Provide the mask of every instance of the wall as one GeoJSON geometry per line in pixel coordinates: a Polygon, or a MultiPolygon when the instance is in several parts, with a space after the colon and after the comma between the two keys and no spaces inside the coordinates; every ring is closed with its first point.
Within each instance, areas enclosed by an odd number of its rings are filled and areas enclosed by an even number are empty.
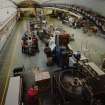
{"type": "Polygon", "coordinates": [[[16,23],[16,19],[17,11],[16,6],[14,4],[7,0],[0,0],[0,52],[2,48],[10,34],[13,28],[16,23]]]}

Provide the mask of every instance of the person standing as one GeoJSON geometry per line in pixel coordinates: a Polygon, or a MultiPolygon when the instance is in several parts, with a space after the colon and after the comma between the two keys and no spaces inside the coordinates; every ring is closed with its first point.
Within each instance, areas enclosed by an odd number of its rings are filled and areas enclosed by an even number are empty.
{"type": "Polygon", "coordinates": [[[47,42],[44,49],[44,53],[46,54],[47,60],[47,64],[48,66],[53,64],[53,59],[52,61],[53,57],[52,59],[52,53],[51,49],[48,44],[47,42]]]}
{"type": "Polygon", "coordinates": [[[32,38],[30,36],[28,39],[28,54],[31,54],[32,44],[32,38]]]}

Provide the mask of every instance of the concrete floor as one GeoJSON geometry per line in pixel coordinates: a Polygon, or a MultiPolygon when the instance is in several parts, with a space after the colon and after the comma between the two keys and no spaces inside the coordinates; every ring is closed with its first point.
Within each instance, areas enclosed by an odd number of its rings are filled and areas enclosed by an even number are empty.
{"type": "MultiPolygon", "coordinates": [[[[46,57],[45,57],[43,52],[44,46],[43,42],[39,41],[39,48],[40,52],[36,54],[37,55],[32,57],[22,54],[21,49],[21,38],[25,31],[26,31],[27,27],[27,20],[22,20],[24,21],[19,22],[16,26],[14,30],[9,38],[2,51],[0,54],[0,97],[0,102],[3,97],[3,92],[4,94],[7,87],[9,85],[7,84],[9,79],[8,76],[12,75],[12,72],[13,68],[18,67],[24,65],[25,67],[24,75],[25,83],[25,89],[29,88],[30,85],[34,83],[34,76],[32,68],[36,66],[40,68],[40,70],[46,70],[50,71],[55,70],[56,67],[47,67],[46,64],[46,57]]],[[[67,31],[70,33],[74,33],[75,37],[75,41],[71,42],[70,43],[72,47],[75,51],[81,50],[85,55],[89,57],[90,60],[95,62],[96,64],[100,65],[103,57],[102,57],[105,53],[105,39],[99,37],[94,35],[84,34],[81,29],[74,29],[67,27],[69,26],[64,25],[62,26],[62,23],[59,21],[55,19],[52,19],[48,18],[49,24],[53,24],[56,26],[60,25],[67,31]]]]}
{"type": "MultiPolygon", "coordinates": [[[[44,46],[43,41],[42,43],[39,39],[39,50],[41,51],[34,56],[28,56],[24,54],[22,54],[21,49],[21,40],[22,36],[27,29],[27,20],[22,20],[24,21],[19,22],[16,26],[14,30],[10,36],[7,42],[2,50],[2,52],[0,54],[0,103],[2,99],[3,99],[7,89],[9,78],[12,74],[13,76],[13,70],[15,67],[19,67],[24,65],[25,69],[24,74],[24,84],[25,88],[24,86],[25,92],[34,82],[34,75],[33,68],[35,67],[39,67],[41,71],[42,70],[49,70],[51,72],[53,70],[55,70],[56,66],[52,67],[47,67],[46,64],[46,56],[44,54],[43,49],[44,51],[44,46]]],[[[1,102],[0,104],[1,105],[1,102]]]]}

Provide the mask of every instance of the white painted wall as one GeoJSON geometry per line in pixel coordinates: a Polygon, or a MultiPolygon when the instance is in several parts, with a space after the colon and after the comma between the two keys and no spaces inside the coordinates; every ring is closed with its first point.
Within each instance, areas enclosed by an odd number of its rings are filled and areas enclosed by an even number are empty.
{"type": "Polygon", "coordinates": [[[14,4],[7,0],[0,0],[0,26],[10,17],[15,13],[16,13],[17,9],[16,11],[16,6],[14,4]]]}
{"type": "Polygon", "coordinates": [[[8,38],[13,28],[16,23],[15,17],[16,19],[16,14],[17,10],[15,5],[11,2],[7,0],[0,0],[0,50],[1,50],[8,38]],[[6,30],[5,32],[5,28],[7,28],[6,30]]]}

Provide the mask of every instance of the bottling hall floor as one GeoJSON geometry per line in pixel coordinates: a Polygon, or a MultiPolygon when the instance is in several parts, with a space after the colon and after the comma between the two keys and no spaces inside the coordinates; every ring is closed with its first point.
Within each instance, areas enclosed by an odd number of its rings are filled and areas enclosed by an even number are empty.
{"type": "MultiPolygon", "coordinates": [[[[48,70],[50,71],[55,69],[55,67],[47,67],[46,64],[46,57],[45,57],[43,52],[44,46],[43,42],[39,41],[39,48],[40,52],[35,55],[37,56],[31,57],[27,56],[23,54],[22,55],[21,48],[21,38],[24,33],[27,29],[27,19],[25,19],[17,23],[17,24],[14,29],[12,33],[8,39],[8,40],[5,45],[0,54],[0,97],[1,95],[0,100],[3,98],[3,94],[6,89],[7,88],[3,85],[6,83],[7,85],[8,79],[8,75],[10,76],[12,75],[12,71],[14,67],[20,66],[24,65],[25,67],[25,71],[24,73],[26,82],[28,80],[26,83],[26,88],[30,86],[30,84],[32,84],[34,80],[34,75],[32,69],[35,66],[39,67],[42,70],[48,70]]],[[[99,65],[101,65],[103,56],[105,55],[105,39],[102,38],[92,34],[88,33],[89,34],[84,34],[81,29],[73,29],[65,25],[62,25],[61,21],[54,19],[48,18],[48,23],[57,26],[61,26],[68,32],[72,34],[73,32],[75,36],[75,41],[71,42],[70,43],[70,44],[75,51],[81,50],[89,59],[99,65]]]]}
{"type": "Polygon", "coordinates": [[[54,24],[55,26],[59,25],[63,27],[65,30],[71,34],[74,34],[74,38],[75,40],[70,42],[70,44],[73,49],[73,50],[77,51],[81,51],[86,57],[88,57],[89,60],[94,62],[99,66],[101,66],[103,58],[105,57],[105,45],[104,47],[105,43],[105,39],[101,37],[100,38],[101,33],[93,34],[94,33],[89,33],[89,32],[84,34],[82,30],[83,29],[75,29],[71,28],[66,25],[63,24],[62,26],[62,22],[58,20],[49,18],[48,20],[50,24],[54,24]]]}

